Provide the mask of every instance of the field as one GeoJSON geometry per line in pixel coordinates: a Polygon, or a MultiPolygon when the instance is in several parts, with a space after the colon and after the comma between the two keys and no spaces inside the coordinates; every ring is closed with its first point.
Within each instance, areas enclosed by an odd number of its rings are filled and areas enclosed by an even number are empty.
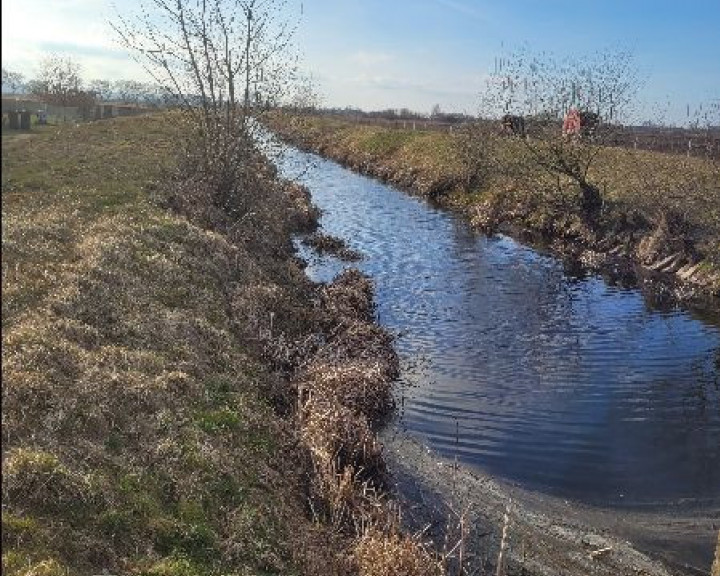
{"type": "MultiPolygon", "coordinates": [[[[706,129],[674,128],[658,126],[626,126],[611,128],[612,134],[607,143],[612,146],[633,149],[667,153],[718,160],[720,156],[720,126],[706,129]]],[[[452,133],[462,129],[473,118],[468,116],[443,118],[411,117],[389,117],[378,114],[356,112],[342,113],[324,112],[323,116],[341,121],[396,130],[408,130],[452,133]]]]}

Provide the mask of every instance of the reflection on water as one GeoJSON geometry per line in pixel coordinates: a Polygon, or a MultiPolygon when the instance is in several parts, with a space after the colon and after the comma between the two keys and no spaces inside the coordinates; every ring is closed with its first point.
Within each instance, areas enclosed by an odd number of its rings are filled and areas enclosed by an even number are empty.
{"type": "MultiPolygon", "coordinates": [[[[487,238],[472,232],[462,220],[373,180],[354,174],[331,162],[291,150],[280,162],[281,172],[310,186],[314,201],[323,211],[322,225],[326,232],[342,237],[366,256],[360,267],[376,279],[379,321],[400,335],[396,346],[405,366],[402,377],[402,424],[436,450],[524,485],[588,501],[642,503],[681,498],[720,499],[720,386],[715,355],[720,345],[719,327],[682,311],[651,311],[638,292],[610,287],[597,277],[578,278],[566,275],[560,262],[502,236],[487,238]]],[[[304,254],[311,261],[307,271],[315,280],[330,280],[343,266],[336,261],[304,254]]]]}

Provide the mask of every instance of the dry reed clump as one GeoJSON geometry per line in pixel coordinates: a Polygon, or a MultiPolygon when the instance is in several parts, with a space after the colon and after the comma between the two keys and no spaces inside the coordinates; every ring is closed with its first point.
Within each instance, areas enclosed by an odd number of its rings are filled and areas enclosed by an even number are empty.
{"type": "Polygon", "coordinates": [[[302,242],[311,247],[321,254],[331,254],[344,261],[358,261],[362,259],[362,255],[358,252],[348,247],[345,241],[341,238],[325,234],[318,232],[312,234],[303,238],[302,242]]]}
{"type": "Polygon", "coordinates": [[[374,314],[373,290],[371,281],[356,269],[347,269],[331,283],[323,287],[320,292],[322,307],[328,317],[328,323],[342,324],[350,320],[360,320],[366,322],[371,322],[374,314]]]}
{"type": "Polygon", "coordinates": [[[335,335],[317,354],[317,361],[329,363],[336,359],[344,359],[348,361],[359,361],[377,364],[388,381],[398,376],[399,363],[396,355],[392,347],[393,338],[386,330],[374,324],[357,320],[345,319],[344,329],[335,335]]]}
{"type": "Polygon", "coordinates": [[[359,521],[374,517],[378,511],[375,490],[383,484],[385,468],[380,449],[370,426],[392,406],[390,398],[391,365],[397,362],[390,337],[383,329],[373,323],[372,283],[357,270],[347,270],[331,284],[321,289],[321,309],[329,332],[324,343],[310,360],[295,381],[299,391],[301,437],[311,453],[315,472],[314,489],[315,508],[324,510],[333,523],[351,532],[359,521]]]}
{"type": "Polygon", "coordinates": [[[311,485],[311,504],[315,513],[324,517],[333,525],[358,539],[352,553],[354,572],[369,576],[432,576],[444,574],[442,565],[418,540],[399,535],[384,496],[386,469],[380,446],[371,428],[392,409],[391,382],[398,372],[398,360],[392,345],[392,337],[373,321],[373,290],[371,281],[357,270],[347,270],[321,291],[321,311],[325,316],[326,340],[296,379],[300,404],[299,422],[301,438],[309,450],[313,461],[314,475],[311,485]]]}
{"type": "Polygon", "coordinates": [[[370,527],[361,537],[355,547],[355,556],[358,566],[360,576],[442,576],[445,572],[442,564],[428,548],[421,542],[419,538],[393,533],[389,535],[370,527]]]}
{"type": "Polygon", "coordinates": [[[292,207],[290,214],[291,223],[294,229],[300,232],[312,232],[317,228],[319,219],[321,212],[319,208],[312,204],[310,192],[307,187],[290,181],[282,181],[283,189],[292,207]]]}
{"type": "Polygon", "coordinates": [[[657,218],[653,232],[643,237],[638,244],[636,251],[639,260],[646,265],[651,264],[670,255],[678,253],[693,258],[693,251],[692,244],[689,240],[690,226],[686,219],[680,214],[674,211],[664,212],[657,218]]]}
{"type": "Polygon", "coordinates": [[[362,470],[362,476],[371,481],[380,479],[384,471],[384,463],[381,456],[381,450],[364,416],[339,403],[337,398],[313,397],[314,391],[310,391],[311,397],[302,407],[302,436],[314,457],[316,463],[324,469],[334,467],[340,471],[350,467],[356,470],[362,470]]]}
{"type": "Polygon", "coordinates": [[[387,381],[389,374],[383,361],[354,360],[339,364],[313,363],[303,377],[311,382],[310,388],[315,397],[329,399],[348,408],[357,413],[365,414],[372,423],[378,421],[393,408],[393,401],[387,381]]]}

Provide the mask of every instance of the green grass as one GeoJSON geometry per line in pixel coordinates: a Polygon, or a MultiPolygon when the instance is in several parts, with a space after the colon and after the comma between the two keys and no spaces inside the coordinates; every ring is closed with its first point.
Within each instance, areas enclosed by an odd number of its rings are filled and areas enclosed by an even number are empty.
{"type": "Polygon", "coordinates": [[[359,142],[359,145],[362,150],[371,154],[381,156],[395,153],[402,148],[408,145],[418,137],[419,133],[405,130],[388,130],[367,128],[359,142]]]}

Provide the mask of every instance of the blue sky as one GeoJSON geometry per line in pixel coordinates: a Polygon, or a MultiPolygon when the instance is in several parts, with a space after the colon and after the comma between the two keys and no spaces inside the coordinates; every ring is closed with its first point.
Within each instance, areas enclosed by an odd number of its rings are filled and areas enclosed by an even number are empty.
{"type": "MultiPolygon", "coordinates": [[[[328,106],[353,106],[369,109],[408,107],[426,113],[436,102],[446,111],[477,113],[479,92],[499,53],[523,46],[533,51],[549,51],[560,57],[621,46],[632,50],[647,83],[639,97],[641,116],[683,122],[688,104],[693,108],[720,97],[720,0],[493,0],[289,0],[289,16],[301,18],[296,41],[304,69],[313,75],[328,106]]],[[[114,14],[109,0],[6,0],[2,2],[2,43],[3,65],[25,71],[29,77],[44,51],[69,52],[82,63],[86,78],[120,78],[141,75],[138,69],[116,44],[106,21],[114,14]]],[[[134,2],[126,1],[118,4],[124,8],[134,2]]]]}

